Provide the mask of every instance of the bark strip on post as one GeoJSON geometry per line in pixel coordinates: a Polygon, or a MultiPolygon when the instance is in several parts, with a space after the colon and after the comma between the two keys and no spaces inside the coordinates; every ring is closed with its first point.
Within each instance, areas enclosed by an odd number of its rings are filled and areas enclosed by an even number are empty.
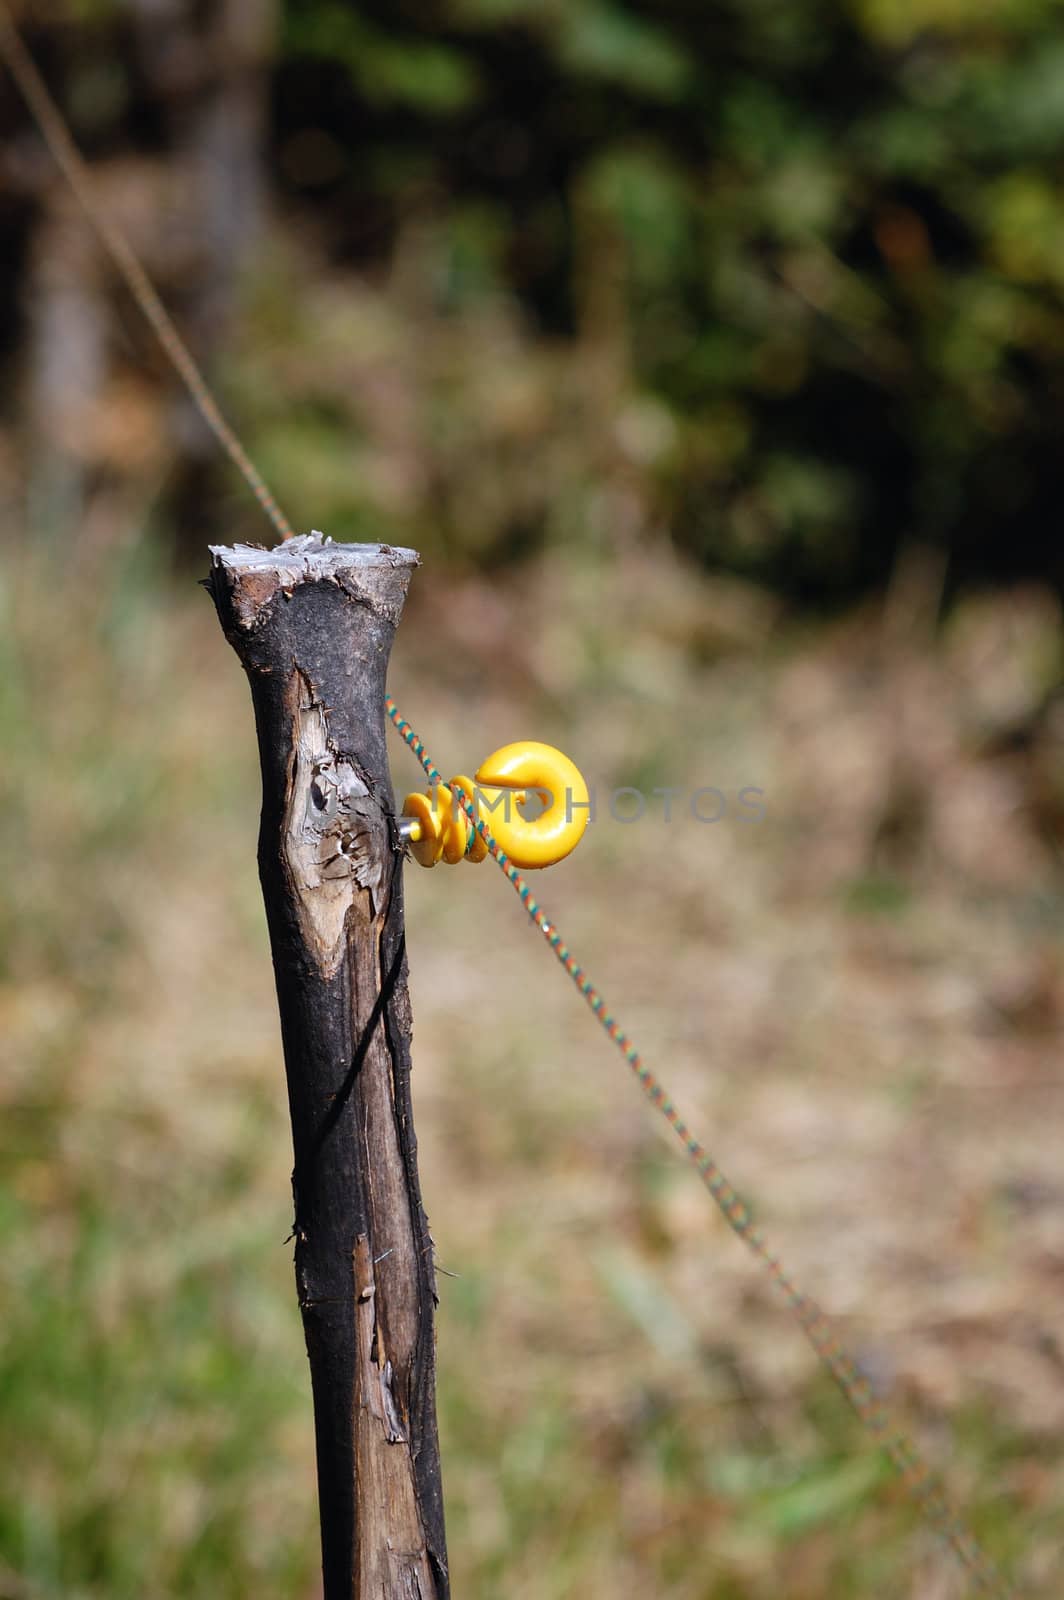
{"type": "Polygon", "coordinates": [[[295,1268],[313,1385],[326,1600],[446,1600],[448,1589],[435,1409],[434,1272],[431,1241],[420,1195],[409,1083],[411,1015],[406,983],[401,862],[385,748],[384,676],[416,553],[380,545],[337,545],[312,535],[270,549],[212,547],[211,590],[224,631],[250,677],[263,779],[259,864],[276,977],[294,1142],[295,1268]]]}

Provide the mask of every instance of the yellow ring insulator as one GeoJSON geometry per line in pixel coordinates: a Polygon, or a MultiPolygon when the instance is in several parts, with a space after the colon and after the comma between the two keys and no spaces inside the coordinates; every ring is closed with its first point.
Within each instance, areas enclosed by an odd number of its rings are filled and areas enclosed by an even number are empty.
{"type": "Polygon", "coordinates": [[[539,869],[561,860],[576,847],[590,819],[589,791],[578,768],[563,753],[548,745],[528,741],[512,743],[493,753],[479,766],[475,781],[459,774],[446,785],[434,785],[428,793],[414,793],[406,797],[402,814],[412,823],[405,831],[414,858],[422,865],[433,866],[442,860],[452,864],[464,859],[479,863],[488,853],[487,846],[453,792],[460,789],[509,859],[519,868],[539,869]],[[538,792],[546,801],[543,813],[530,819],[519,811],[529,792],[538,792]]]}
{"type": "Polygon", "coordinates": [[[563,752],[543,743],[528,741],[511,743],[490,755],[477,770],[476,779],[484,800],[481,811],[488,813],[488,797],[493,790],[536,791],[547,798],[543,814],[530,819],[520,814],[519,806],[524,795],[511,794],[510,804],[485,816],[489,829],[504,852],[519,868],[536,869],[552,865],[567,856],[579,843],[590,819],[589,790],[578,768],[563,752]]]}

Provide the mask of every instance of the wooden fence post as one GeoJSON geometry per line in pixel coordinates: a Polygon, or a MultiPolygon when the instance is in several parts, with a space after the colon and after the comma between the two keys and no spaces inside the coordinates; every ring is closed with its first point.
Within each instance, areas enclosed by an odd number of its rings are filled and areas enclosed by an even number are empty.
{"type": "Polygon", "coordinates": [[[435,1407],[434,1270],[431,1241],[420,1195],[409,1083],[411,1018],[406,979],[401,864],[385,745],[384,676],[416,553],[380,545],[337,545],[311,534],[271,549],[214,547],[208,582],[224,631],[250,677],[263,780],[259,865],[276,977],[294,1144],[295,1269],[313,1385],[325,1600],[447,1600],[448,1586],[435,1407]]]}

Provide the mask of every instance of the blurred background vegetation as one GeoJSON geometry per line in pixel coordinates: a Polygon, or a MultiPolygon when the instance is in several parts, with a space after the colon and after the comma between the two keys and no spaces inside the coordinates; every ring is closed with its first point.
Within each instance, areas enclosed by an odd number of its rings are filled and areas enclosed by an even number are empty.
{"type": "MultiPolygon", "coordinates": [[[[1061,491],[1061,150],[1064,146],[1064,32],[1053,0],[697,0],[360,0],[183,4],[177,0],[35,6],[25,20],[115,212],[130,226],[235,404],[285,502],[308,507],[340,537],[373,528],[456,562],[506,561],[555,540],[598,543],[659,528],[698,560],[767,582],[804,601],[844,601],[886,580],[907,540],[943,551],[950,588],[976,577],[1064,576],[1056,524],[1061,491]]],[[[31,343],[38,422],[55,447],[79,455],[86,476],[173,468],[173,419],[144,414],[148,342],[99,265],[18,106],[6,96],[3,341],[9,355],[31,343]]],[[[206,454],[198,429],[185,419],[184,457],[206,454]]]]}
{"type": "MultiPolygon", "coordinates": [[[[394,653],[393,690],[443,766],[463,767],[523,732],[561,743],[597,785],[763,787],[764,824],[600,826],[544,887],[548,904],[722,1162],[939,1463],[992,1551],[1047,1600],[1064,1560],[1061,1094],[1064,780],[1059,511],[1064,410],[1064,21],[1052,0],[41,0],[19,20],[96,173],[100,204],[133,241],[296,527],[415,545],[425,558],[394,653]]],[[[317,1562],[309,1400],[287,1248],[289,1155],[268,957],[254,870],[256,767],[244,685],[194,584],[208,539],[268,539],[261,517],[175,384],[4,79],[0,95],[0,882],[0,1302],[0,1597],[314,1596],[317,1562]]],[[[442,1261],[441,1420],[455,1598],[647,1595],[722,1600],[964,1592],[742,1253],[723,1232],[493,881],[465,872],[411,877],[409,914],[422,1175],[442,1261]]],[[[397,788],[419,775],[397,754],[397,788]]]]}

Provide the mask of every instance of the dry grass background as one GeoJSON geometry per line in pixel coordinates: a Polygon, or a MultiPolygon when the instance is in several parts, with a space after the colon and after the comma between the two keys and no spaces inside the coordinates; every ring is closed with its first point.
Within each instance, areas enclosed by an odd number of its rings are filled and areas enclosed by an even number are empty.
{"type": "MultiPolygon", "coordinates": [[[[445,770],[466,770],[497,744],[527,734],[565,747],[596,786],[763,788],[765,820],[722,823],[598,821],[575,856],[541,883],[549,911],[803,1283],[835,1314],[1024,1594],[1055,1595],[1064,1552],[1064,1180],[1061,1175],[1061,729],[1037,710],[1060,673],[1060,615],[1038,588],[962,602],[935,632],[919,560],[883,604],[828,627],[785,626],[767,597],[634,545],[599,559],[560,548],[499,581],[417,579],[393,658],[392,691],[445,770]]],[[[317,1591],[309,1391],[289,1265],[289,1150],[274,998],[254,863],[258,780],[247,689],[202,595],[135,543],[118,559],[46,546],[5,552],[0,627],[0,873],[1,1302],[0,1596],[310,1596],[317,1591]]],[[[455,1595],[471,1600],[653,1595],[678,1600],[890,1595],[946,1600],[965,1589],[845,1410],[777,1299],[674,1152],[489,862],[477,870],[407,871],[416,1096],[423,1183],[440,1259],[440,1410],[455,1595]]],[[[416,787],[420,772],[396,740],[396,790],[416,787]]]]}

